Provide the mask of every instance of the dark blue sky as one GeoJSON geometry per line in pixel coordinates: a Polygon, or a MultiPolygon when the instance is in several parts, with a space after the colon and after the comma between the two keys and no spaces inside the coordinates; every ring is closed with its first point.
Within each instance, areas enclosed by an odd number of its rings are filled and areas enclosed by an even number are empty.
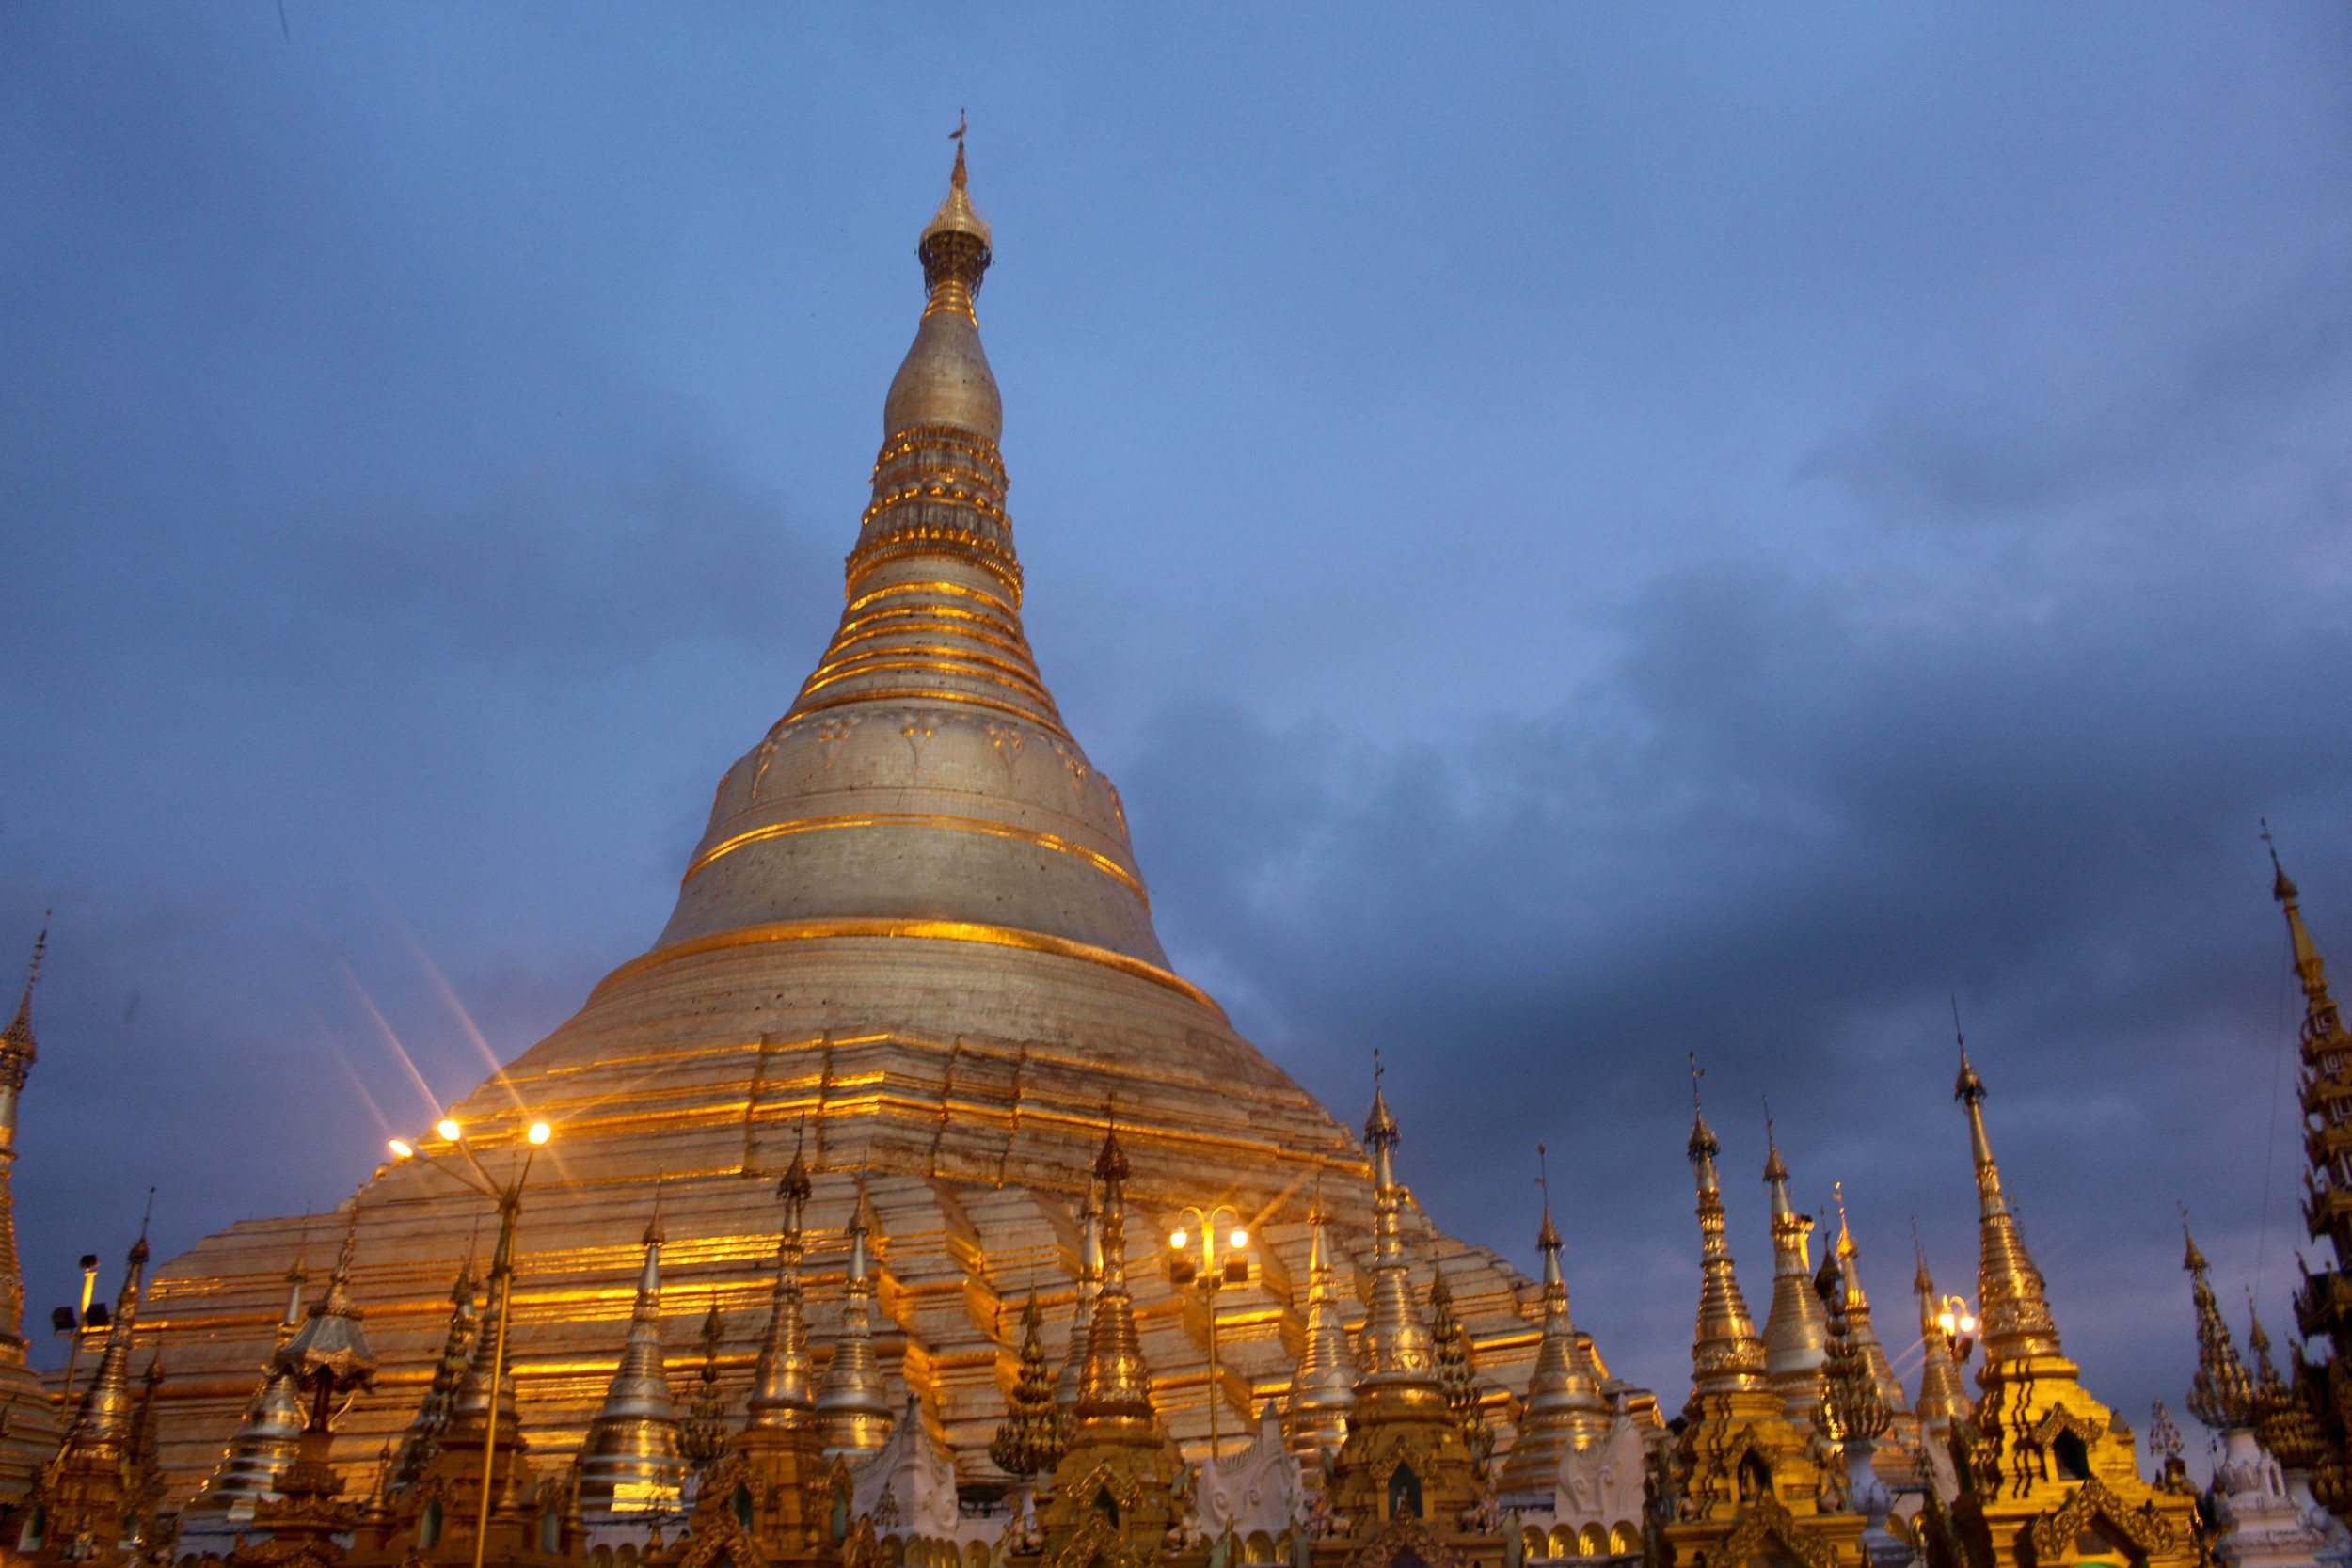
{"type": "Polygon", "coordinates": [[[2189,1202],[2229,1301],[2256,1277],[2277,1328],[2299,1231],[2284,947],[2255,825],[2269,815],[2326,946],[2352,964],[2352,551],[2351,21],[2339,7],[1255,8],[1105,16],[1099,9],[350,7],[0,8],[0,947],[17,951],[56,908],[18,1190],[34,1315],[70,1294],[78,1252],[121,1253],[152,1182],[163,1254],[231,1219],[339,1202],[382,1147],[553,1025],[660,928],[718,773],[778,716],[830,631],[891,374],[920,308],[913,239],[941,195],[959,109],[997,249],[980,316],[1001,384],[1033,642],[1074,730],[1123,789],[1169,951],[1276,1058],[1353,1120],[1378,1045],[1406,1129],[1406,1177],[1451,1229],[1532,1261],[1534,1143],[1549,1139],[1579,1317],[1621,1369],[1680,1399],[1695,1287],[1684,1053],[1705,1058],[1751,1297],[1768,1296],[1761,1092],[1807,1205],[1843,1180],[1884,1320],[1905,1319],[1912,1215],[1948,1289],[1973,1272],[1973,1208],[1947,1001],[1959,996],[2026,1225],[2090,1384],[2135,1422],[2184,1387],[2194,1354],[2173,1203],[2189,1202]]]}

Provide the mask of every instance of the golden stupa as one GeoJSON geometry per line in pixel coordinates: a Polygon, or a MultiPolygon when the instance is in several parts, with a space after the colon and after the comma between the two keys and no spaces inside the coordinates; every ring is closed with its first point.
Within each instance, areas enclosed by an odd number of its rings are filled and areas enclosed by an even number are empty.
{"type": "MultiPolygon", "coordinates": [[[[1341,1122],[1234,1030],[1213,999],[1173,972],[1158,941],[1119,794],[1066,727],[1028,647],[1000,440],[1002,406],[973,305],[992,253],[959,150],[949,197],[919,241],[927,297],[914,340],[888,389],[872,496],[850,555],[840,626],[786,713],[723,779],[670,919],[652,949],[605,977],[575,1016],[450,1110],[485,1167],[502,1175],[532,1121],[550,1122],[519,1214],[511,1354],[520,1427],[533,1455],[558,1459],[580,1447],[628,1339],[659,1179],[665,1356],[682,1386],[706,1363],[694,1328],[716,1306],[721,1393],[742,1411],[773,1289],[780,1177],[801,1148],[808,1169],[806,1309],[810,1358],[820,1382],[843,1336],[844,1301],[872,1302],[870,1351],[893,1421],[914,1412],[952,1452],[959,1488],[1003,1489],[989,1446],[1019,1371],[1023,1301],[1038,1291],[1050,1359],[1064,1365],[1079,1295],[1082,1209],[1110,1117],[1128,1162],[1126,1278],[1157,1409],[1190,1457],[1206,1452],[1212,1419],[1230,1444],[1285,1396],[1309,1340],[1311,1206],[1320,1205],[1336,1315],[1351,1332],[1365,1321],[1375,1206],[1367,1154],[1341,1122]],[[1164,1243],[1183,1207],[1232,1204],[1250,1232],[1247,1276],[1210,1297],[1170,1282],[1164,1243]],[[848,1291],[852,1214],[863,1215],[858,1291],[848,1291]],[[1218,1374],[1210,1388],[1206,1300],[1216,1301],[1218,1374]]],[[[423,1401],[448,1338],[452,1282],[496,1221],[491,1204],[421,1157],[382,1166],[360,1191],[349,1290],[379,1362],[374,1386],[337,1422],[333,1460],[363,1493],[423,1401]]],[[[140,1363],[160,1353],[159,1453],[174,1507],[216,1466],[271,1351],[306,1222],[291,1217],[236,1224],[158,1269],[141,1318],[140,1363]]],[[[1417,1296],[1441,1259],[1491,1416],[1526,1382],[1543,1319],[1539,1290],[1491,1253],[1448,1238],[1409,1199],[1393,1221],[1417,1296]]],[[[1601,1380],[1608,1371],[1581,1335],[1578,1354],[1601,1380]]],[[[447,1141],[427,1137],[421,1154],[454,1159],[447,1141]]]]}

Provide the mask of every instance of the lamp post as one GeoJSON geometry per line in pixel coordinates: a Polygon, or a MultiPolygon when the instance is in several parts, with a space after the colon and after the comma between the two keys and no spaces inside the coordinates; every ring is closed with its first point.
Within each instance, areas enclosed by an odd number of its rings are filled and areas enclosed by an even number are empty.
{"type": "Polygon", "coordinates": [[[1179,1227],[1169,1234],[1171,1283],[1182,1286],[1198,1282],[1207,1314],[1208,1399],[1210,1458],[1218,1458],[1218,1407],[1221,1398],[1218,1374],[1216,1295],[1225,1284],[1247,1284],[1249,1261],[1242,1254],[1250,1243],[1237,1212],[1229,1205],[1218,1204],[1204,1212],[1200,1206],[1188,1206],[1179,1212],[1179,1227]],[[1219,1218],[1230,1218],[1231,1224],[1224,1233],[1225,1256],[1219,1260],[1219,1218]],[[1198,1261],[1194,1261],[1194,1242],[1198,1243],[1198,1261]]]}
{"type": "Polygon", "coordinates": [[[472,1568],[483,1568],[494,1487],[495,1445],[509,1323],[513,1269],[513,1243],[522,1191],[538,1147],[548,1143],[552,1129],[544,1120],[531,1123],[525,1132],[527,1148],[510,1180],[501,1186],[473,1152],[459,1122],[444,1117],[435,1131],[463,1154],[470,1171],[449,1164],[399,1139],[389,1140],[390,1151],[401,1162],[418,1157],[498,1204],[500,1227],[488,1281],[497,1302],[495,1346],[488,1388],[481,1497],[472,1568]]]}
{"type": "Polygon", "coordinates": [[[60,1398],[60,1407],[71,1412],[73,1379],[84,1332],[90,1328],[103,1325],[105,1320],[104,1308],[101,1306],[97,1322],[93,1323],[90,1317],[99,1262],[97,1255],[81,1255],[79,1265],[83,1276],[79,1312],[71,1307],[58,1307],[52,1311],[53,1335],[69,1338],[69,1354],[60,1398]]]}
{"type": "Polygon", "coordinates": [[[1977,1319],[1969,1313],[1965,1298],[1956,1295],[1947,1295],[1942,1298],[1941,1308],[1935,1321],[1952,1345],[1957,1365],[1963,1369],[1975,1347],[1974,1336],[1979,1326],[1977,1319]]]}

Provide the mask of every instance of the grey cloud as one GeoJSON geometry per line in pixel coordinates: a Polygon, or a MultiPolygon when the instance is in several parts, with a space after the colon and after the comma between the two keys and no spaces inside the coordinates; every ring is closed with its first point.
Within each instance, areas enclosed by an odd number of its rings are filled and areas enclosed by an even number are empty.
{"type": "MultiPolygon", "coordinates": [[[[2286,830],[2310,886],[2352,885],[2352,813],[2335,783],[2352,759],[2342,735],[2312,736],[2303,717],[2352,676],[2352,638],[2312,626],[2233,634],[2086,615],[2025,634],[2005,624],[1928,638],[1867,629],[1850,609],[1765,568],[1719,569],[1662,580],[1629,617],[1619,666],[1553,715],[1486,719],[1454,747],[1378,748],[1263,727],[1231,708],[1168,712],[1127,792],[1173,951],[1241,975],[1279,1055],[1338,1108],[1360,1102],[1367,1050],[1384,1050],[1406,1120],[1438,1152],[1415,1179],[1440,1216],[1524,1259],[1532,1222],[1523,1169],[1537,1137],[1549,1137],[1589,1275],[1582,1318],[1661,1386],[1678,1380],[1689,1293],[1629,1289],[1644,1270],[1688,1274],[1687,1180],[1679,1165],[1684,1053],[1708,1061],[1736,1164],[1756,1160],[1756,1093],[1771,1093],[1808,1203],[1845,1180],[1885,1293],[1899,1302],[1905,1216],[1916,1213],[1956,1280],[1970,1265],[1968,1169],[1951,1112],[1948,995],[1958,993],[1996,1091],[1994,1121],[2063,1301],[2093,1302],[2123,1279],[2161,1302],[2173,1197],[2196,1200],[2217,1246],[2250,1251],[2260,1210],[2275,1038],[2277,922],[2253,827],[2265,810],[2286,830]],[[2250,1091],[2217,1104],[2216,1077],[2250,1091]]],[[[2083,1354],[2143,1406],[2187,1343],[2160,1317],[2109,1323],[2083,1354]]],[[[2290,1212],[2274,1190],[2270,1256],[2285,1258],[2290,1212]]],[[[1770,1261],[1752,1213],[1744,1245],[1753,1268],[1770,1261]]]]}

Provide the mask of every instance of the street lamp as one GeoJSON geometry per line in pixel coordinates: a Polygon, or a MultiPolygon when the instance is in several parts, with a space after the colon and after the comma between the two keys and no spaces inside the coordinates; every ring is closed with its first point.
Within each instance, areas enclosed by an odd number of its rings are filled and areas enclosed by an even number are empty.
{"type": "MultiPolygon", "coordinates": [[[[499,1206],[500,1228],[488,1281],[497,1302],[495,1349],[490,1374],[483,1465],[482,1494],[472,1568],[483,1568],[493,1491],[493,1473],[501,1386],[506,1354],[513,1271],[513,1242],[523,1187],[537,1148],[548,1141],[552,1130],[544,1120],[531,1123],[525,1132],[527,1149],[510,1180],[501,1187],[473,1152],[460,1124],[453,1118],[442,1118],[435,1130],[464,1155],[468,1169],[445,1163],[427,1151],[421,1156],[435,1167],[491,1199],[499,1206]]],[[[389,1140],[391,1152],[400,1162],[420,1157],[420,1149],[398,1138],[389,1140]]]]}
{"type": "Polygon", "coordinates": [[[1221,1398],[1218,1374],[1216,1293],[1227,1284],[1248,1284],[1250,1266],[1245,1253],[1250,1239],[1236,1210],[1221,1204],[1205,1211],[1191,1205],[1180,1212],[1178,1227],[1169,1234],[1169,1278],[1177,1287],[1197,1284],[1203,1297],[1207,1322],[1209,1440],[1212,1460],[1218,1457],[1218,1407],[1221,1398]],[[1226,1256],[1219,1261],[1220,1220],[1231,1220],[1222,1236],[1226,1256]],[[1198,1262],[1193,1257],[1197,1242],[1198,1262]]]}
{"type": "Polygon", "coordinates": [[[1974,1336],[1979,1326],[1978,1320],[1969,1313],[1965,1299],[1957,1295],[1948,1295],[1942,1298],[1941,1309],[1934,1321],[1953,1346],[1956,1362],[1963,1367],[1974,1351],[1974,1336]]]}
{"type": "Polygon", "coordinates": [[[69,1357],[64,1375],[60,1405],[71,1414],[73,1377],[85,1331],[105,1326],[108,1313],[103,1303],[93,1307],[93,1297],[99,1264],[98,1255],[81,1255],[79,1265],[83,1275],[79,1312],[72,1307],[56,1307],[52,1314],[54,1337],[69,1338],[69,1357]]]}

